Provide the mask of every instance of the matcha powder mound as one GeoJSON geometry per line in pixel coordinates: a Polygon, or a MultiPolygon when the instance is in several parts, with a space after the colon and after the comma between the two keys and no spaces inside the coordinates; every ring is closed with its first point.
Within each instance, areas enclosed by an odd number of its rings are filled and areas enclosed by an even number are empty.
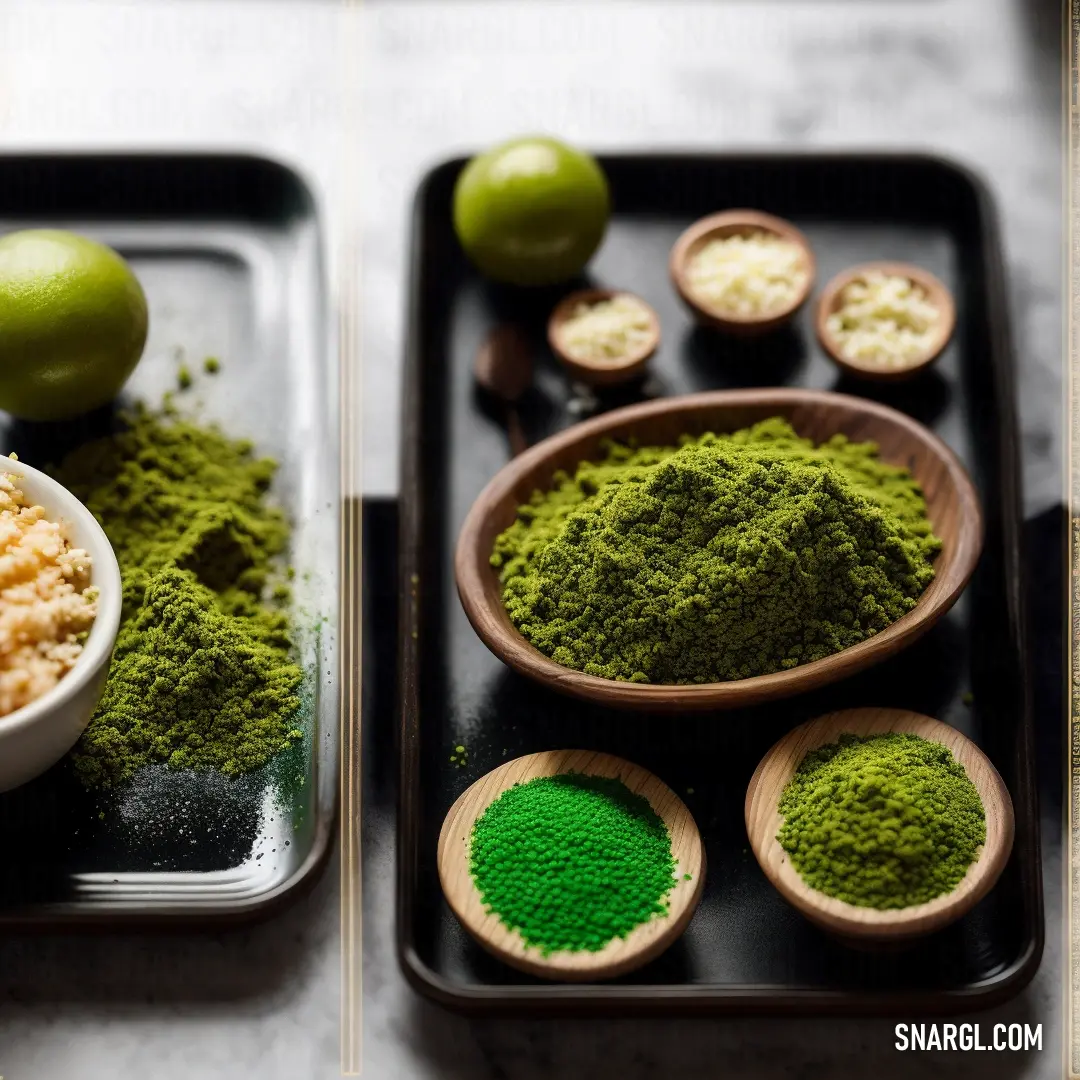
{"type": "Polygon", "coordinates": [[[853,905],[883,909],[899,909],[926,902],[953,890],[962,880],[986,839],[985,813],[977,790],[948,747],[913,734],[893,732],[864,738],[850,734],[808,753],[782,795],[778,809],[785,819],[777,838],[807,885],[853,905]]]}
{"type": "Polygon", "coordinates": [[[470,870],[484,904],[508,926],[518,931],[525,943],[548,955],[557,951],[598,951],[614,938],[623,937],[652,917],[667,915],[666,895],[677,883],[668,829],[645,797],[630,791],[620,779],[572,773],[537,778],[511,787],[496,799],[476,822],[471,837],[470,870]]]}
{"type": "Polygon", "coordinates": [[[582,463],[574,476],[556,474],[551,492],[536,492],[511,527],[497,538],[491,562],[500,572],[504,603],[513,623],[532,644],[559,664],[601,677],[627,681],[682,684],[731,680],[761,675],[820,659],[876,634],[911,609],[933,576],[932,558],[941,547],[927,520],[922,492],[907,470],[882,462],[873,443],[852,443],[840,434],[819,447],[797,436],[786,420],[774,418],[730,435],[684,438],[679,447],[634,447],[608,442],[603,461],[582,463]]]}
{"type": "Polygon", "coordinates": [[[122,621],[107,682],[99,706],[72,754],[76,771],[87,788],[109,788],[128,782],[140,767],[157,762],[178,768],[212,769],[234,776],[258,768],[302,734],[295,726],[302,674],[293,659],[286,614],[262,602],[276,556],[285,550],[290,532],[282,511],[267,504],[266,493],[274,473],[274,462],[254,457],[250,444],[175,416],[140,409],[127,417],[123,431],[83,446],[52,472],[96,515],[114,548],[121,570],[123,593],[122,621]]]}

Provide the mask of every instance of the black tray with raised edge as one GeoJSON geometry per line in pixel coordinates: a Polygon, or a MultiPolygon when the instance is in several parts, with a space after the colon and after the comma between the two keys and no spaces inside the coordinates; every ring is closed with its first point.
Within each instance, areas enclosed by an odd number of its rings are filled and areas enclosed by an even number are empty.
{"type": "MultiPolygon", "coordinates": [[[[734,386],[795,385],[866,395],[907,412],[941,436],[964,461],[982,497],[987,538],[978,570],[955,608],[925,638],[898,656],[844,682],[806,695],[738,712],[652,716],[606,709],[558,695],[503,667],[474,634],[456,596],[452,560],[457,532],[475,496],[508,458],[501,420],[473,385],[475,351],[496,322],[516,321],[532,339],[537,373],[522,410],[530,442],[562,429],[579,417],[582,400],[544,344],[545,318],[564,289],[527,292],[490,285],[469,266],[451,230],[452,190],[464,160],[443,163],[425,177],[415,201],[406,376],[400,544],[398,951],[405,975],[419,991],[450,1007],[477,1013],[843,1013],[915,1015],[990,1006],[1019,991],[1039,965],[1044,939],[1038,823],[1020,546],[1021,529],[1013,364],[1001,252],[992,200],[979,180],[947,161],[918,155],[656,155],[602,156],[615,208],[605,243],[588,269],[588,283],[632,290],[657,308],[663,335],[648,393],[673,394],[734,386]],[[745,787],[761,755],[790,726],[834,708],[888,704],[928,713],[965,731],[989,754],[1010,790],[1017,816],[1013,855],[993,892],[957,924],[904,950],[883,952],[854,950],[813,927],[779,897],[750,854],[742,820],[745,787]],[[609,751],[648,767],[683,795],[703,833],[709,869],[703,901],[683,938],[650,965],[611,983],[546,984],[501,965],[466,936],[440,894],[435,841],[445,813],[466,785],[504,760],[532,751],[567,746],[609,751]],[[954,291],[958,331],[935,368],[905,384],[874,384],[842,377],[814,339],[812,300],[787,331],[743,342],[695,327],[668,279],[667,256],[677,235],[698,216],[729,207],[753,207],[791,219],[806,232],[818,261],[818,287],[846,266],[873,259],[909,261],[931,270],[954,291]],[[466,768],[450,763],[454,745],[469,748],[466,768]]],[[[641,389],[603,395],[600,409],[639,399],[641,389]]]]}
{"type": "MultiPolygon", "coordinates": [[[[114,799],[83,791],[64,759],[36,781],[0,796],[0,928],[19,930],[117,925],[178,926],[243,921],[271,912],[313,880],[331,847],[338,781],[338,364],[332,349],[319,220],[313,196],[297,173],[271,160],[232,154],[116,155],[0,154],[0,233],[29,227],[65,227],[108,243],[126,256],[146,289],[151,330],[144,355],[122,398],[156,403],[177,384],[179,364],[187,362],[196,383],[176,401],[280,461],[273,492],[295,523],[289,557],[295,573],[295,620],[306,679],[302,720],[307,738],[285,768],[231,781],[217,774],[150,770],[114,799]],[[210,354],[221,359],[220,374],[203,375],[201,361],[210,354]]],[[[114,409],[105,409],[68,424],[22,424],[0,414],[0,448],[40,467],[114,423],[114,409]]]]}

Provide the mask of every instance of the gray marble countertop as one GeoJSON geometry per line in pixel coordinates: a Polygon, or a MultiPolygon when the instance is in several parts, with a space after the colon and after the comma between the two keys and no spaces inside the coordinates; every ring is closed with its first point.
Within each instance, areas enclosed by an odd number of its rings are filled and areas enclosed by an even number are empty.
{"type": "MultiPolygon", "coordinates": [[[[363,485],[367,495],[394,493],[408,206],[423,169],[448,156],[516,132],[545,129],[596,149],[864,148],[931,149],[971,165],[990,182],[1001,212],[1019,358],[1026,512],[1032,519],[1060,502],[1062,288],[1060,7],[1055,0],[594,0],[588,3],[473,0],[370,0],[364,5],[315,0],[144,0],[140,3],[0,0],[0,149],[219,147],[266,152],[298,164],[318,191],[335,254],[330,267],[338,298],[361,305],[363,375],[363,485]],[[359,241],[358,289],[338,258],[349,238],[359,241]]],[[[0,1072],[7,1080],[331,1077],[338,1074],[340,993],[337,862],[309,894],[265,926],[221,935],[0,938],[0,1072]]],[[[1044,1024],[1043,1052],[990,1054],[902,1054],[893,1050],[892,1021],[466,1021],[418,999],[404,984],[393,954],[393,809],[376,787],[365,812],[364,1063],[373,1080],[438,1077],[478,1080],[698,1077],[1057,1077],[1061,1075],[1060,823],[1057,806],[1043,808],[1048,940],[1044,962],[1032,985],[1010,1004],[975,1019],[1044,1024]]]]}

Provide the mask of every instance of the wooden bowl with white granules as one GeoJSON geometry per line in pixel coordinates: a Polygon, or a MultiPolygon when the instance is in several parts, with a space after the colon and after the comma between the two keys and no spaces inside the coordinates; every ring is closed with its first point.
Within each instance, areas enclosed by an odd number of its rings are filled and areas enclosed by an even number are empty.
{"type": "Polygon", "coordinates": [[[951,292],[937,277],[920,267],[905,263],[880,261],[861,264],[842,271],[829,281],[818,299],[815,320],[815,331],[822,348],[843,372],[857,378],[881,382],[895,382],[910,379],[926,369],[938,359],[953,335],[956,323],[955,306],[951,292]],[[910,355],[889,359],[882,357],[849,355],[844,344],[832,326],[832,319],[843,308],[847,287],[865,282],[868,275],[883,278],[902,279],[921,292],[926,304],[936,312],[936,320],[910,355]]]}
{"type": "Polygon", "coordinates": [[[650,358],[656,351],[660,342],[660,322],[655,310],[641,298],[624,290],[602,289],[585,289],[573,293],[566,297],[554,308],[548,321],[547,334],[549,345],[556,357],[573,377],[593,386],[609,386],[625,382],[642,375],[650,358]],[[564,332],[583,308],[587,310],[618,299],[628,300],[638,308],[645,327],[637,341],[624,352],[614,356],[591,356],[577,353],[564,332]]]}
{"type": "Polygon", "coordinates": [[[792,388],[759,388],[710,392],[651,401],[608,412],[550,436],[504,466],[477,497],[459,533],[455,556],[455,574],[459,596],[470,623],[490,650],[513,669],[560,692],[613,707],[672,712],[739,708],[804,692],[850,676],[892,656],[920,638],[952,607],[974,571],[983,543],[983,519],[974,486],[957,457],[936,435],[906,414],[867,399],[824,391],[792,388]],[[605,440],[636,440],[643,445],[675,446],[681,436],[735,431],[776,415],[787,419],[798,434],[819,444],[840,432],[855,442],[877,442],[882,461],[908,468],[923,489],[930,525],[943,544],[934,561],[935,575],[912,610],[871,637],[824,658],[779,672],[735,680],[684,685],[630,682],[593,676],[558,664],[532,645],[514,626],[503,603],[499,574],[490,561],[496,538],[515,521],[518,509],[536,490],[549,491],[556,471],[574,472],[580,462],[602,458],[605,440]]]}
{"type": "Polygon", "coordinates": [[[59,483],[43,473],[17,461],[0,457],[0,473],[11,474],[29,505],[43,506],[48,521],[58,523],[71,548],[84,549],[91,559],[90,584],[98,593],[96,616],[80,652],[71,667],[47,692],[0,718],[0,791],[10,790],[25,783],[46,771],[74,746],[92,716],[102,692],[120,622],[121,606],[121,583],[119,567],[111,545],[101,527],[90,511],[59,483]]]}
{"type": "Polygon", "coordinates": [[[813,289],[816,273],[816,261],[807,237],[789,221],[760,211],[745,209],[733,209],[710,215],[695,222],[679,236],[669,255],[669,273],[673,284],[682,301],[700,323],[737,336],[752,336],[774,331],[788,323],[806,302],[813,289]],[[701,293],[694,282],[694,262],[713,241],[725,241],[737,237],[748,239],[762,235],[784,246],[794,255],[798,277],[792,284],[790,295],[779,303],[764,310],[744,312],[719,306],[701,293]]]}

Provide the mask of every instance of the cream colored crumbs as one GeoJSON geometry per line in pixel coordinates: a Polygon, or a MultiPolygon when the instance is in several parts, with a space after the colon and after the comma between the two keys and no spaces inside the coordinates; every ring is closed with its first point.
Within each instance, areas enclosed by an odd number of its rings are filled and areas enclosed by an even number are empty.
{"type": "Polygon", "coordinates": [[[790,307],[797,301],[807,281],[809,272],[803,250],[799,245],[773,233],[756,231],[748,234],[736,234],[709,240],[691,257],[686,269],[688,287],[699,302],[718,313],[741,318],[763,317],[790,307]]]}
{"type": "Polygon", "coordinates": [[[883,368],[901,367],[925,355],[935,341],[940,314],[922,287],[905,277],[876,271],[867,273],[863,279],[851,282],[841,292],[839,309],[827,318],[826,327],[833,336],[843,357],[850,361],[861,361],[883,368]]]}
{"type": "Polygon", "coordinates": [[[91,560],[84,550],[71,548],[59,524],[48,520],[43,507],[28,504],[13,474],[0,471],[0,717],[27,705],[51,689],[71,668],[83,649],[82,636],[91,628],[97,612],[97,593],[90,585],[91,560]]]}
{"type": "Polygon", "coordinates": [[[651,342],[653,335],[650,311],[641,301],[628,294],[617,294],[609,299],[590,304],[580,302],[559,330],[560,343],[568,355],[581,361],[614,361],[637,353],[651,342]]]}

